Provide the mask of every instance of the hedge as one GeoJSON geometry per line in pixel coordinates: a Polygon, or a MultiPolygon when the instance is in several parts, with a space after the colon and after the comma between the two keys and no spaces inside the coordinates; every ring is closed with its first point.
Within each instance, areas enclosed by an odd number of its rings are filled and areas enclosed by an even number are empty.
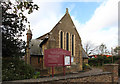
{"type": "MultiPolygon", "coordinates": [[[[99,56],[96,58],[94,58],[88,59],[88,62],[90,66],[102,66],[103,64],[112,63],[112,57],[99,56]]],[[[120,56],[113,56],[113,63],[117,62],[120,58],[120,56]]]]}

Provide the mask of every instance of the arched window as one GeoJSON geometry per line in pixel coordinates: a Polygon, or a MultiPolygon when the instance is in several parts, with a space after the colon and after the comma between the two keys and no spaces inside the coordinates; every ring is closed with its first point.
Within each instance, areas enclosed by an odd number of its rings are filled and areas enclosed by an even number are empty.
{"type": "Polygon", "coordinates": [[[60,48],[63,48],[63,32],[61,30],[60,35],[60,48]]]}
{"type": "Polygon", "coordinates": [[[66,37],[66,50],[69,50],[69,34],[67,32],[66,37]]]}
{"type": "Polygon", "coordinates": [[[72,55],[74,55],[74,35],[72,35],[72,55]]]}

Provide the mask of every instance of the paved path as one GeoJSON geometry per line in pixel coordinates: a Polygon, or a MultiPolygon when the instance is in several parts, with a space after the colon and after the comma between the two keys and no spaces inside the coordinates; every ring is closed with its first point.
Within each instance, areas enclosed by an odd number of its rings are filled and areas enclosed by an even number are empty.
{"type": "Polygon", "coordinates": [[[103,70],[98,68],[91,68],[93,69],[86,72],[83,72],[87,74],[99,73],[103,72],[103,70]]]}

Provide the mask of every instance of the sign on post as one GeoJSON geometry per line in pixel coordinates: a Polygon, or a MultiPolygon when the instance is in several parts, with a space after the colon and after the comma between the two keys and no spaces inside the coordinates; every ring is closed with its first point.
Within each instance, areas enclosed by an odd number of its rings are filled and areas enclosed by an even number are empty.
{"type": "Polygon", "coordinates": [[[54,72],[53,73],[54,69],[53,68],[59,66],[63,66],[64,67],[64,75],[65,73],[65,67],[64,66],[70,66],[71,64],[71,52],[66,50],[64,50],[60,48],[56,48],[52,49],[48,49],[44,51],[44,63],[46,67],[52,67],[52,76],[55,74],[53,74],[54,72]]]}

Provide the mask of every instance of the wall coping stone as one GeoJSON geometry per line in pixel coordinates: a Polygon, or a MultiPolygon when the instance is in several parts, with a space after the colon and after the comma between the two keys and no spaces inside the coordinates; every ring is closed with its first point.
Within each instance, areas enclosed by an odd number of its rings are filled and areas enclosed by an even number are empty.
{"type": "Polygon", "coordinates": [[[51,77],[47,77],[35,79],[28,79],[22,80],[10,81],[8,82],[6,81],[3,83],[7,82],[7,84],[11,83],[15,83],[16,81],[16,83],[23,82],[27,83],[28,81],[28,83],[31,82],[48,82],[53,81],[64,80],[68,79],[81,78],[93,76],[97,76],[101,75],[112,74],[111,72],[102,72],[98,73],[89,73],[91,74],[87,73],[89,74],[84,73],[70,74],[69,74],[65,76],[59,76],[51,77]]]}
{"type": "Polygon", "coordinates": [[[117,66],[120,64],[103,64],[105,65],[109,65],[114,66],[112,65],[117,66]]]}

